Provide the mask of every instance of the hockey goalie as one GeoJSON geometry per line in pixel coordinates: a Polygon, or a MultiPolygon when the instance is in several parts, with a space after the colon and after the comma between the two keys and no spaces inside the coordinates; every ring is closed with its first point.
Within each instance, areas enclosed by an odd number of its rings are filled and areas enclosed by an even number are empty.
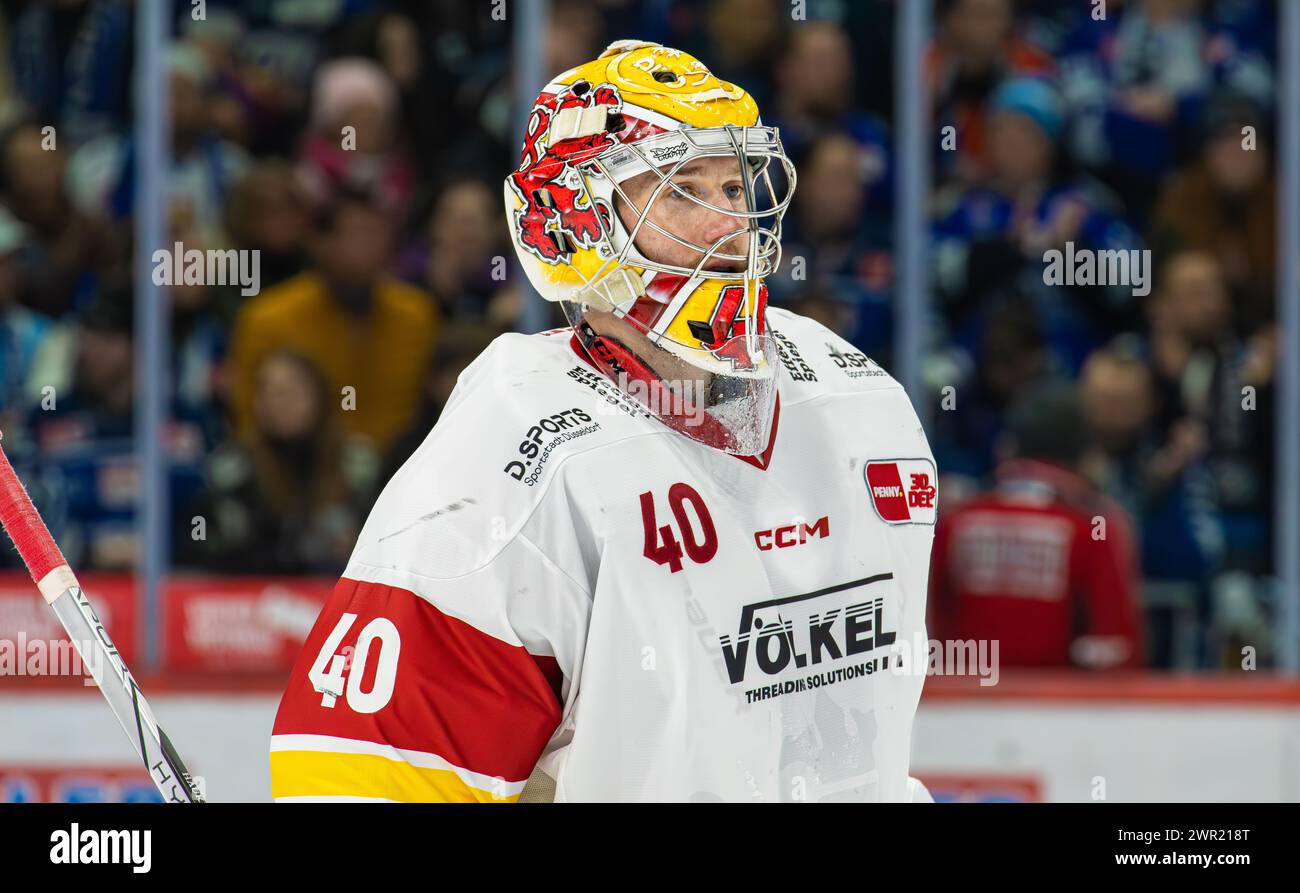
{"type": "Polygon", "coordinates": [[[929,799],[909,773],[910,730],[924,679],[925,601],[937,492],[932,453],[908,397],[887,373],[823,325],[767,304],[765,282],[781,261],[781,220],[795,187],[795,169],[749,95],[682,51],[626,40],[546,86],[531,112],[520,166],[505,179],[505,206],[516,251],[536,291],[561,305],[572,326],[536,334],[503,334],[464,371],[437,425],[381,493],[294,669],[275,721],[269,759],[276,800],[465,801],[904,801],[929,799]]]}

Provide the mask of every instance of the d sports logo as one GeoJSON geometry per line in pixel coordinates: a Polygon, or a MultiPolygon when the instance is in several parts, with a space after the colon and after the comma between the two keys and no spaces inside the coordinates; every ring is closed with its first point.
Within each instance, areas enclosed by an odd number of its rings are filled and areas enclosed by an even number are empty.
{"type": "Polygon", "coordinates": [[[864,479],[876,512],[882,521],[892,525],[909,524],[935,524],[937,508],[937,477],[933,463],[928,458],[908,459],[872,460],[865,464],[864,479]]]}
{"type": "Polygon", "coordinates": [[[884,370],[869,357],[858,351],[840,351],[832,342],[826,342],[829,357],[833,359],[837,367],[841,369],[847,377],[852,378],[883,376],[887,374],[884,370]]]}

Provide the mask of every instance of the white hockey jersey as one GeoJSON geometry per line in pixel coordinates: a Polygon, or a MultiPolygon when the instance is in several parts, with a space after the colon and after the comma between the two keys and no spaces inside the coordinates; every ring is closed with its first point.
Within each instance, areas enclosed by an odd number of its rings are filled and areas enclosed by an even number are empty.
{"type": "Polygon", "coordinates": [[[908,772],[911,726],[924,679],[926,585],[937,497],[934,461],[917,417],[900,384],[848,343],[810,319],[773,307],[766,317],[780,348],[777,419],[767,452],[749,459],[726,454],[671,431],[589,365],[568,330],[499,337],[463,374],[436,427],[378,497],[343,576],[305,644],[278,712],[271,744],[272,794],[277,799],[516,800],[536,768],[553,780],[556,801],[899,801],[926,797],[908,772]]]}

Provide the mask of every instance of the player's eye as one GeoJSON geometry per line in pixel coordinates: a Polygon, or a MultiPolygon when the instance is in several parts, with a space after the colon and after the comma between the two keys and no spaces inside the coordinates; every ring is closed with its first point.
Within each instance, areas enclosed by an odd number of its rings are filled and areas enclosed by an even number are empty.
{"type": "Polygon", "coordinates": [[[744,197],[744,191],[742,186],[738,184],[725,186],[725,193],[729,201],[736,201],[744,197]]]}

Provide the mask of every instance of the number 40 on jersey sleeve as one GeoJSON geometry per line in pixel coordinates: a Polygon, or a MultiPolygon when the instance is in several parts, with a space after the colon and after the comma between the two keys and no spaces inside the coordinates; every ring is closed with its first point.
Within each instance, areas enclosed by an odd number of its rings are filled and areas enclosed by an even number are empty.
{"type": "Polygon", "coordinates": [[[345,697],[347,705],[356,712],[366,714],[376,713],[389,703],[393,693],[401,644],[399,631],[391,621],[384,617],[376,617],[364,626],[358,635],[355,645],[339,650],[339,646],[357,619],[356,613],[343,613],[323,645],[308,674],[308,678],[316,690],[322,694],[321,707],[334,708],[338,698],[345,697]],[[362,681],[372,648],[378,642],[377,666],[373,683],[369,691],[362,691],[362,681]]]}

